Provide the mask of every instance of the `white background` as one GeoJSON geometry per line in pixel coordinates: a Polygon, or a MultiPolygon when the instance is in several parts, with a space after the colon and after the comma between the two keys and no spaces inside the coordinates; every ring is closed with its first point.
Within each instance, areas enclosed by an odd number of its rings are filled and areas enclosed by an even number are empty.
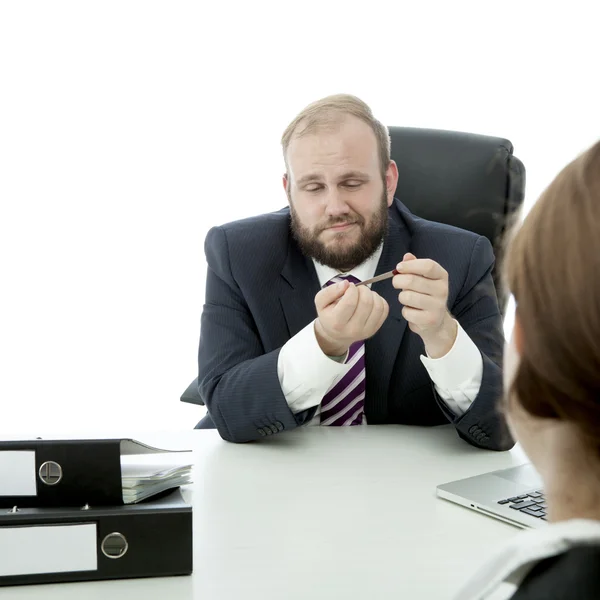
{"type": "Polygon", "coordinates": [[[279,138],[286,125],[307,103],[330,93],[351,92],[365,99],[385,124],[462,130],[508,137],[527,168],[529,207],[559,169],[598,138],[598,10],[596,1],[582,2],[349,2],[247,2],[111,1],[35,2],[7,0],[0,3],[0,327],[0,435],[18,431],[41,432],[70,429],[84,433],[116,426],[138,430],[192,428],[204,410],[177,400],[194,375],[205,274],[203,239],[210,226],[252,214],[275,210],[284,204],[279,138]]]}

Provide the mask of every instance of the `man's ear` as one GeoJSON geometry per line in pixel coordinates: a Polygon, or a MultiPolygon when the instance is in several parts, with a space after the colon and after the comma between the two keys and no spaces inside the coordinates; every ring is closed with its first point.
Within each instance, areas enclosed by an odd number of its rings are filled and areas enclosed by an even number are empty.
{"type": "Polygon", "coordinates": [[[386,187],[387,199],[387,206],[390,207],[393,201],[394,195],[396,191],[399,175],[397,166],[395,161],[391,160],[386,171],[385,183],[386,187]]]}
{"type": "Polygon", "coordinates": [[[289,203],[291,207],[291,184],[290,179],[288,173],[284,173],[282,180],[283,185],[288,201],[288,205],[289,203]]]}

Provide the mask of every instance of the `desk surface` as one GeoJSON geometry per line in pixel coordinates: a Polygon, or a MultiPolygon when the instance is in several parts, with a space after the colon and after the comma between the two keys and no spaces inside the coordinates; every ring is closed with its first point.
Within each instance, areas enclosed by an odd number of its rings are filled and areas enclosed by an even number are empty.
{"type": "Polygon", "coordinates": [[[519,533],[518,529],[435,497],[435,486],[440,483],[526,462],[519,448],[501,454],[476,449],[459,439],[452,426],[429,429],[398,426],[372,426],[347,428],[304,428],[255,443],[236,445],[222,441],[214,430],[125,435],[160,447],[193,449],[195,464],[194,484],[184,494],[194,505],[194,574],[190,577],[158,578],[0,588],[0,597],[15,600],[122,600],[176,600],[331,599],[450,598],[482,561],[501,542],[519,533]]]}

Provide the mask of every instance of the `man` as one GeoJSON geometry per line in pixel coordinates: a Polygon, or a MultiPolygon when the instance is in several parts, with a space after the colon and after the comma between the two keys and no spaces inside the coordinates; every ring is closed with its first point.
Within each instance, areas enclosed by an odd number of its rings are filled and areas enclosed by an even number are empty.
{"type": "Polygon", "coordinates": [[[216,426],[224,440],[245,442],[305,425],[342,426],[393,423],[432,425],[452,422],[460,436],[472,444],[487,449],[506,450],[514,444],[494,403],[501,392],[502,324],[491,274],[494,258],[489,241],[472,233],[416,218],[394,196],[398,178],[397,165],[391,160],[388,130],[374,118],[369,107],[354,96],[336,95],[317,101],[300,113],[283,134],[282,143],[286,167],[283,182],[290,208],[210,229],[205,242],[208,270],[199,349],[199,392],[210,413],[197,427],[216,426]],[[355,284],[396,268],[399,274],[368,286],[355,284]]]}

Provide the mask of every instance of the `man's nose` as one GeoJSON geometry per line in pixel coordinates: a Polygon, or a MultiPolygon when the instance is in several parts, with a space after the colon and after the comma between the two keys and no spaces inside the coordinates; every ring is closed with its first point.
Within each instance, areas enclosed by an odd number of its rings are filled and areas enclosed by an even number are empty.
{"type": "Polygon", "coordinates": [[[342,194],[337,190],[332,190],[327,194],[326,201],[326,214],[329,216],[338,216],[347,214],[351,211],[348,205],[345,201],[342,194]]]}

